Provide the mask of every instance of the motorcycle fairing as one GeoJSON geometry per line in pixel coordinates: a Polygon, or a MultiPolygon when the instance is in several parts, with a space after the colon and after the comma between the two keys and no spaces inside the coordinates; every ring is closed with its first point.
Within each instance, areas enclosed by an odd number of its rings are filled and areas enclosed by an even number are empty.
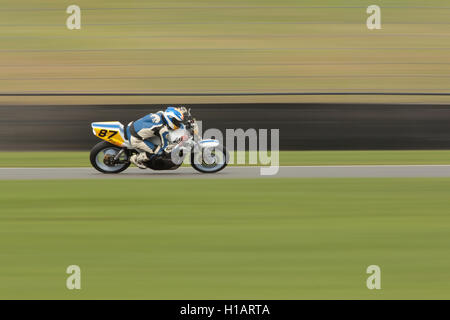
{"type": "Polygon", "coordinates": [[[110,122],[95,122],[91,124],[93,130],[93,134],[99,138],[103,140],[107,141],[114,145],[121,147],[128,147],[128,143],[125,138],[124,127],[121,123],[116,121],[110,122]]]}

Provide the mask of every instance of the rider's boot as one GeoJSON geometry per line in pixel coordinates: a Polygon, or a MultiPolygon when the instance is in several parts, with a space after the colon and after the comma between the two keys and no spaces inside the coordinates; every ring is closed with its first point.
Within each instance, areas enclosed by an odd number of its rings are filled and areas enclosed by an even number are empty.
{"type": "Polygon", "coordinates": [[[142,163],[149,160],[146,153],[144,152],[142,152],[137,155],[135,154],[130,157],[130,162],[131,162],[139,168],[142,169],[146,169],[147,167],[142,163]]]}

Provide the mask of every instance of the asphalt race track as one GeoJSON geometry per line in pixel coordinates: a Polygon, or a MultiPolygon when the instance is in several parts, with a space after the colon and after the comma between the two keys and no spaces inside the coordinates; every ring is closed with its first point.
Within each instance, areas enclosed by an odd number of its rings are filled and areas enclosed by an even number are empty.
{"type": "Polygon", "coordinates": [[[185,167],[172,171],[161,171],[143,170],[135,168],[130,168],[119,174],[103,174],[98,172],[92,168],[0,168],[0,180],[68,179],[153,179],[157,178],[166,179],[196,179],[200,178],[205,179],[217,178],[228,179],[251,178],[363,178],[390,177],[394,178],[423,177],[450,177],[450,165],[392,165],[364,166],[290,166],[280,167],[278,173],[274,175],[261,175],[260,167],[228,167],[219,173],[211,174],[202,174],[189,167],[185,167]]]}

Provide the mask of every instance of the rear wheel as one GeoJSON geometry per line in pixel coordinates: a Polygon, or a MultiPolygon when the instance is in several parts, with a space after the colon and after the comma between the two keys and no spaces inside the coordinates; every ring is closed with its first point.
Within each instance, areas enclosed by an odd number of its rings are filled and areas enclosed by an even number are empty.
{"type": "Polygon", "coordinates": [[[220,146],[213,148],[205,148],[199,151],[191,153],[191,164],[194,169],[200,172],[205,173],[215,173],[220,171],[224,169],[227,165],[229,158],[228,152],[224,146],[220,146]]]}
{"type": "Polygon", "coordinates": [[[127,152],[122,153],[119,158],[119,163],[111,164],[111,160],[123,149],[110,143],[105,141],[102,141],[95,145],[92,149],[90,153],[90,161],[93,167],[100,172],[105,173],[119,173],[127,169],[130,165],[127,152]]]}

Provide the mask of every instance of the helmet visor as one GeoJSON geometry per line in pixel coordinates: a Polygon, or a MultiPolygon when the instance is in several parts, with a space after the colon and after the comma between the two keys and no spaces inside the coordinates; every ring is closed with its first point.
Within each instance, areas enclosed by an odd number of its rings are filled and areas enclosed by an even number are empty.
{"type": "Polygon", "coordinates": [[[175,127],[178,127],[176,128],[180,127],[180,126],[182,122],[182,121],[179,120],[174,117],[171,119],[171,120],[175,127]]]}

